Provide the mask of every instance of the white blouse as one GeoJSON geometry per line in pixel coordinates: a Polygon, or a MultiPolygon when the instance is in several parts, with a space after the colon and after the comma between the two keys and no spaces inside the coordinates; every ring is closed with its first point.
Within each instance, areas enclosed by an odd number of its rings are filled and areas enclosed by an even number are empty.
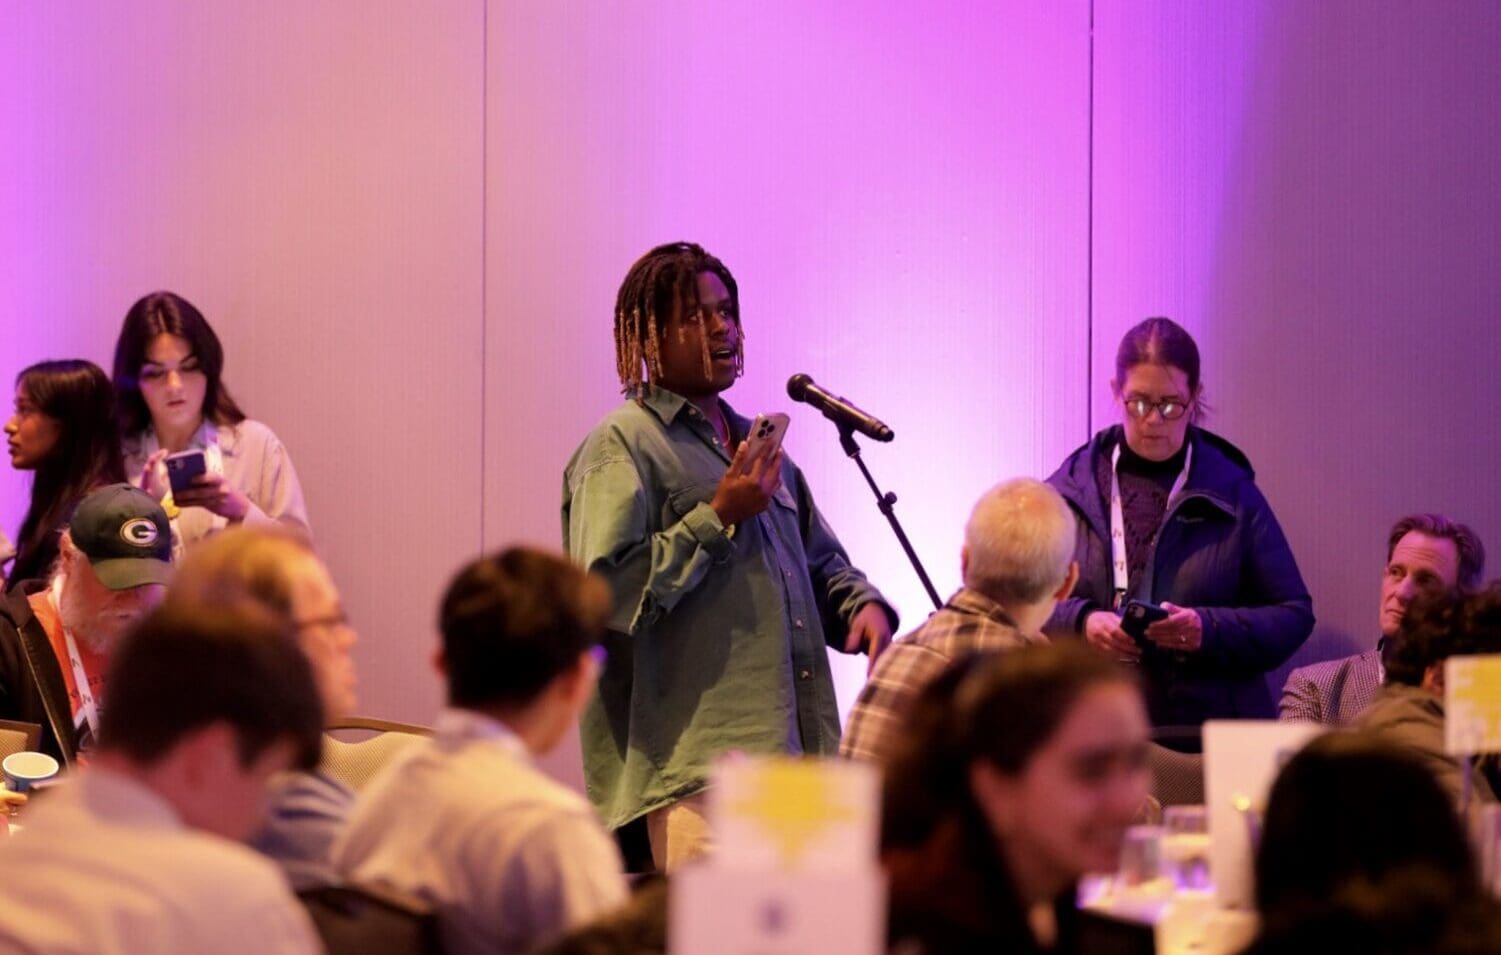
{"type": "MultiPolygon", "coordinates": [[[[251,505],[243,521],[247,526],[277,524],[311,542],[311,532],[303,495],[292,461],[277,436],[264,424],[247,418],[238,424],[220,427],[206,420],[190,440],[189,447],[204,450],[207,470],[221,475],[246,495],[251,505]]],[[[228,519],[199,507],[183,508],[172,521],[175,548],[179,553],[228,525],[228,519]]],[[[160,448],[154,430],[149,428],[126,441],[123,448],[127,478],[138,487],[142,485],[145,461],[160,448]]],[[[164,469],[160,481],[166,484],[164,469]]]]}

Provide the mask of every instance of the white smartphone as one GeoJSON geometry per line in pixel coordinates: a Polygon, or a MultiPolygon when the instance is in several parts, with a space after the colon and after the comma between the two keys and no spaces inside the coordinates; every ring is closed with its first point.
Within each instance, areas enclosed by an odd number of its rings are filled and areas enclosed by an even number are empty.
{"type": "Polygon", "coordinates": [[[750,460],[763,448],[767,448],[765,455],[773,454],[781,445],[790,421],[789,415],[781,413],[756,415],[746,439],[746,460],[750,460]]]}

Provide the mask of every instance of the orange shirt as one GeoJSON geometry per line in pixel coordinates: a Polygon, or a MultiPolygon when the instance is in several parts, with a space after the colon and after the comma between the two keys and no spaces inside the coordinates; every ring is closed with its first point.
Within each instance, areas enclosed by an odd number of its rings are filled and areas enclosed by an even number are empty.
{"type": "MultiPolygon", "coordinates": [[[[47,634],[49,642],[58,661],[68,691],[74,725],[79,725],[82,702],[77,687],[74,671],[69,659],[61,621],[50,599],[48,591],[41,591],[28,598],[32,611],[47,634]]],[[[109,657],[93,652],[86,642],[74,638],[87,677],[90,690],[101,709],[104,704],[104,685],[109,657]]]]}

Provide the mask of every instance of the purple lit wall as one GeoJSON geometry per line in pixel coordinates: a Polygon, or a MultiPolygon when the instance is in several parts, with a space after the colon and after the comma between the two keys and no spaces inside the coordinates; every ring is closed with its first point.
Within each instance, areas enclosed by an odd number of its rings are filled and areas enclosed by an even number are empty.
{"type": "MultiPolygon", "coordinates": [[[[784,394],[787,377],[802,371],[863,403],[895,428],[896,444],[866,447],[865,458],[881,482],[899,495],[898,510],[941,591],[956,588],[962,525],[974,498],[1001,475],[1039,472],[1072,447],[1084,430],[1085,268],[1087,205],[1087,7],[1083,2],[1021,4],[999,21],[989,3],[947,2],[921,5],[673,4],[641,18],[591,17],[597,3],[554,2],[545,17],[492,5],[490,43],[486,538],[490,545],[520,536],[555,543],[560,469],[584,433],[618,401],[610,327],[614,293],[631,260],[657,242],[689,237],[724,258],[739,279],[747,338],[747,375],[727,396],[744,413],[784,409],[794,415],[786,446],[810,476],[815,496],[855,559],[897,602],[909,627],[932,608],[853,465],[843,458],[834,427],[784,394]],[[529,466],[516,467],[517,446],[530,449],[529,466]]],[[[863,680],[865,661],[835,655],[842,704],[849,705],[863,680]]]]}
{"type": "MultiPolygon", "coordinates": [[[[1501,92],[1501,6],[1478,1],[1370,4],[1356,0],[1222,4],[1095,0],[1094,382],[1108,382],[1115,344],[1124,328],[1145,314],[1174,314],[1199,336],[1214,414],[1210,425],[1246,449],[1293,545],[1314,600],[1319,625],[1297,662],[1366,650],[1376,638],[1378,591],[1387,530],[1405,512],[1435,509],[1470,523],[1492,547],[1491,577],[1501,575],[1501,497],[1492,490],[1501,455],[1494,421],[1501,390],[1498,380],[1501,225],[1501,129],[1486,106],[1501,92]]],[[[1094,421],[1110,415],[1103,384],[1095,391],[1094,421]]]]}
{"type": "MultiPolygon", "coordinates": [[[[41,357],[107,358],[123,309],[148,289],[172,286],[202,305],[227,343],[230,384],[289,444],[304,480],[318,538],[360,626],[365,710],[425,721],[440,699],[428,668],[435,598],[450,569],[482,548],[520,539],[557,546],[560,469],[579,438],[615,402],[609,308],[626,266],[652,243],[690,237],[723,257],[740,279],[748,338],[747,376],[728,396],[741,411],[791,410],[790,448],[851,552],[916,625],[928,603],[827,422],[784,397],[785,378],[800,370],[857,400],[895,427],[897,443],[865,448],[941,591],[957,585],[960,530],[973,498],[996,479],[1042,474],[1113,415],[1106,386],[1119,333],[1144,314],[1173,314],[1201,338],[1217,427],[1248,450],[1300,556],[1322,624],[1308,653],[1332,655],[1369,640],[1383,526],[1413,506],[1449,509],[1501,542],[1501,508],[1485,480],[1501,461],[1486,419],[1497,394],[1489,372],[1501,340],[1487,308],[1497,300],[1498,134],[1483,107],[1500,93],[1501,10],[1479,1],[1415,5],[1285,0],[1208,5],[1160,0],[689,3],[315,2],[280,6],[156,0],[128,5],[35,5],[0,28],[0,381],[41,357]]],[[[25,481],[0,468],[0,524],[13,533],[24,509],[25,481]]],[[[842,705],[849,705],[864,673],[859,661],[837,660],[842,705]]],[[[572,778],[574,755],[562,754],[553,769],[572,778]]]]}

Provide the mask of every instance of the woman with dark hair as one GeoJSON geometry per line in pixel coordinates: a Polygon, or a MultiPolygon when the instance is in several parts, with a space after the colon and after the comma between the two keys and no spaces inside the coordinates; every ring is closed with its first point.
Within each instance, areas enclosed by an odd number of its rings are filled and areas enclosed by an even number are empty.
{"type": "Polygon", "coordinates": [[[306,539],[311,537],[302,492],[290,458],[275,434],[265,424],[246,418],[221,380],[225,357],[219,339],[197,308],[177,294],[161,291],[142,298],[127,313],[115,348],[114,373],[128,479],[170,505],[176,543],[184,549],[227,525],[277,523],[306,539]],[[168,454],[193,449],[204,451],[206,471],[189,491],[171,494],[164,463],[168,454]]]}
{"type": "Polygon", "coordinates": [[[1119,346],[1111,389],[1122,410],[1122,422],[1102,430],[1069,457],[1048,480],[1072,506],[1079,520],[1076,554],[1081,576],[1070,598],[1060,602],[1046,629],[1051,635],[1074,634],[1104,654],[1141,666],[1152,722],[1158,726],[1195,726],[1210,718],[1273,718],[1276,710],[1264,676],[1287,660],[1310,634],[1314,621],[1310,597],[1285,537],[1245,455],[1231,443],[1199,426],[1204,413],[1199,353],[1192,336],[1168,318],[1150,318],[1129,329],[1119,346]],[[1167,614],[1135,637],[1125,632],[1122,613],[1133,600],[1158,607],[1167,614]]]}
{"type": "Polygon", "coordinates": [[[881,854],[891,882],[889,936],[894,950],[916,953],[974,951],[1008,952],[1067,951],[1072,945],[1076,881],[1086,873],[1115,871],[1124,834],[1146,802],[1149,789],[1147,716],[1133,673],[1071,641],[961,659],[919,695],[885,773],[881,854]]]}
{"type": "Polygon", "coordinates": [[[59,538],[78,502],[92,490],[125,480],[114,418],[113,389],[101,368],[83,359],[40,362],[23,370],[17,378],[14,412],[4,427],[12,467],[35,472],[30,505],[19,532],[15,560],[7,577],[8,583],[44,578],[57,558],[59,538]]]}
{"type": "Polygon", "coordinates": [[[1259,938],[1247,952],[1257,955],[1312,951],[1351,951],[1393,953],[1501,952],[1501,910],[1483,887],[1466,833],[1449,800],[1428,769],[1414,757],[1368,733],[1349,732],[1320,736],[1289,760],[1270,791],[1254,870],[1262,926],[1259,938]]]}

